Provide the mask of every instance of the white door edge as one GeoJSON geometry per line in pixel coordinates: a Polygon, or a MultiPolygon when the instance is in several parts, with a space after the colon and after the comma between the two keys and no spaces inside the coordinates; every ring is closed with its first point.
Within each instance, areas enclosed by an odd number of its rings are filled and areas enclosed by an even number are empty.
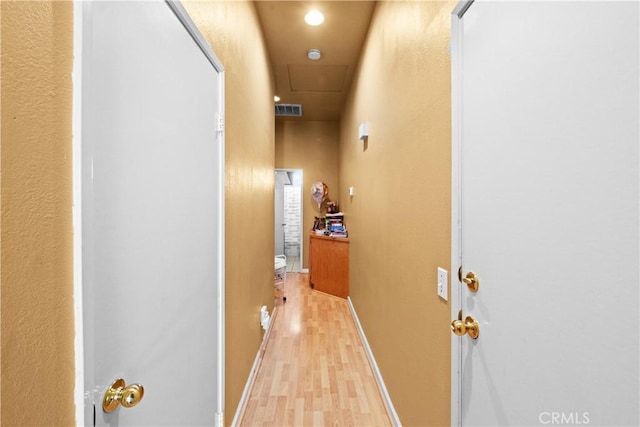
{"type": "Polygon", "coordinates": [[[82,213],[81,209],[82,179],[82,172],[81,168],[82,160],[81,150],[82,142],[81,138],[82,134],[82,63],[83,39],[82,35],[83,23],[83,2],[74,2],[74,59],[72,75],[72,127],[73,131],[72,140],[72,181],[73,203],[72,211],[73,227],[73,262],[75,338],[74,342],[75,352],[75,383],[74,396],[76,425],[84,425],[84,392],[84,330],[83,307],[82,256],[82,213]]]}
{"type": "MultiPolygon", "coordinates": [[[[220,267],[218,273],[217,304],[217,321],[218,329],[217,333],[218,341],[217,346],[218,350],[217,359],[218,363],[217,372],[219,380],[217,392],[216,413],[224,413],[224,389],[225,379],[224,375],[225,365],[224,357],[225,353],[224,345],[225,341],[224,313],[225,303],[225,296],[224,292],[225,284],[225,249],[224,245],[225,239],[224,219],[225,207],[225,144],[224,131],[217,131],[218,163],[219,176],[218,177],[219,187],[217,192],[218,196],[218,214],[219,222],[217,226],[219,235],[218,244],[218,258],[217,262],[220,267]]],[[[218,93],[220,110],[217,114],[221,118],[225,117],[224,91],[225,83],[224,67],[182,5],[180,1],[166,0],[167,4],[172,10],[207,58],[219,74],[219,81],[218,93]]]]}
{"type": "MultiPolygon", "coordinates": [[[[462,305],[460,287],[460,283],[457,279],[457,272],[461,264],[461,242],[460,223],[461,191],[460,187],[461,179],[461,161],[460,157],[462,140],[462,66],[461,62],[462,54],[461,36],[463,25],[461,18],[475,0],[460,0],[452,12],[451,21],[451,32],[450,43],[452,80],[451,84],[452,126],[452,158],[451,229],[451,319],[455,319],[462,305]]],[[[451,417],[450,424],[454,426],[461,426],[461,403],[460,399],[461,387],[461,338],[452,333],[451,338],[451,417]]]]}
{"type": "Polygon", "coordinates": [[[180,1],[176,0],[164,0],[170,8],[172,10],[207,58],[218,72],[222,73],[225,71],[221,61],[217,57],[206,40],[205,40],[197,26],[193,22],[187,12],[182,5],[180,1]]]}
{"type": "MultiPolygon", "coordinates": [[[[458,39],[458,33],[460,25],[458,16],[452,14],[451,31],[451,58],[452,80],[451,84],[452,92],[452,159],[451,230],[451,298],[450,302],[451,312],[451,319],[456,318],[457,312],[461,307],[459,283],[456,272],[460,264],[459,247],[460,232],[459,228],[460,224],[460,193],[459,189],[460,177],[460,122],[461,108],[460,104],[461,98],[459,93],[461,88],[459,83],[460,71],[459,56],[461,51],[458,39]]],[[[461,361],[460,338],[452,333],[451,338],[451,416],[450,425],[455,426],[460,426],[460,375],[461,361]]]]}
{"type": "MultiPolygon", "coordinates": [[[[73,98],[72,115],[72,127],[73,131],[72,142],[72,182],[73,202],[72,213],[74,237],[73,241],[74,312],[75,334],[74,344],[75,354],[75,382],[74,397],[76,425],[84,425],[85,412],[91,408],[85,408],[85,399],[87,392],[84,387],[85,381],[84,348],[83,284],[82,276],[82,160],[82,79],[84,10],[91,7],[89,2],[74,2],[74,61],[72,75],[73,98]]],[[[225,147],[224,130],[217,133],[219,168],[218,214],[219,222],[217,226],[219,232],[218,263],[218,281],[219,285],[217,290],[218,336],[217,372],[219,380],[215,413],[224,413],[225,355],[224,317],[225,299],[224,243],[225,239],[224,219],[225,147]]],[[[180,2],[173,0],[165,0],[168,5],[219,74],[219,113],[223,118],[225,113],[224,94],[225,81],[224,67],[189,16],[180,2]]]]}

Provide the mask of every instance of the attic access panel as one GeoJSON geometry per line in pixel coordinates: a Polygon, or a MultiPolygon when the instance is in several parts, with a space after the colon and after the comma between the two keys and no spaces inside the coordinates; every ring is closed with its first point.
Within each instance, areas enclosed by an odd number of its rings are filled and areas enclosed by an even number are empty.
{"type": "Polygon", "coordinates": [[[309,65],[302,65],[288,64],[288,70],[290,86],[292,92],[343,92],[348,68],[348,65],[321,65],[317,64],[309,65]]]}

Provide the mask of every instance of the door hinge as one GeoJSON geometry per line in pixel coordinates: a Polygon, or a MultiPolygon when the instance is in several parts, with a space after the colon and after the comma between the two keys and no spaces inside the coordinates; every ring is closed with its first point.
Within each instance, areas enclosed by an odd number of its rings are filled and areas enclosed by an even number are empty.
{"type": "Polygon", "coordinates": [[[216,112],[215,115],[216,131],[219,132],[223,132],[224,130],[224,114],[222,113],[216,112]]]}

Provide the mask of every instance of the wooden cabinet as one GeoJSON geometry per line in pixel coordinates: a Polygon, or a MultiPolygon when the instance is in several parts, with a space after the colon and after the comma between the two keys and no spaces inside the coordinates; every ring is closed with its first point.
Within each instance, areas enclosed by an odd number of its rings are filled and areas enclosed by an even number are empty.
{"type": "Polygon", "coordinates": [[[310,282],[312,287],[316,290],[342,298],[346,298],[349,294],[349,238],[333,238],[312,233],[310,236],[310,282]]]}

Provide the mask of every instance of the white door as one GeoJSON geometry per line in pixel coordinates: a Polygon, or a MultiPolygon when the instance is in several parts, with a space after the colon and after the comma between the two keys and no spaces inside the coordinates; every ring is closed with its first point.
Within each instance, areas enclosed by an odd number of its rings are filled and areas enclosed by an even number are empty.
{"type": "Polygon", "coordinates": [[[479,290],[474,293],[463,283],[453,280],[452,318],[472,316],[479,323],[479,338],[452,335],[453,370],[452,423],[466,425],[639,425],[639,149],[639,2],[474,2],[459,19],[463,4],[453,13],[452,38],[454,125],[454,186],[453,267],[461,265],[463,278],[472,270],[479,279],[479,290]]]}
{"type": "Polygon", "coordinates": [[[222,69],[180,4],[141,1],[80,2],[75,19],[82,20],[82,70],[82,109],[81,167],[82,235],[82,275],[84,298],[85,424],[119,426],[214,425],[222,412],[223,322],[223,136],[216,121],[223,108],[222,69]],[[137,406],[107,413],[101,408],[105,390],[117,378],[144,386],[144,396],[137,406]]]}

